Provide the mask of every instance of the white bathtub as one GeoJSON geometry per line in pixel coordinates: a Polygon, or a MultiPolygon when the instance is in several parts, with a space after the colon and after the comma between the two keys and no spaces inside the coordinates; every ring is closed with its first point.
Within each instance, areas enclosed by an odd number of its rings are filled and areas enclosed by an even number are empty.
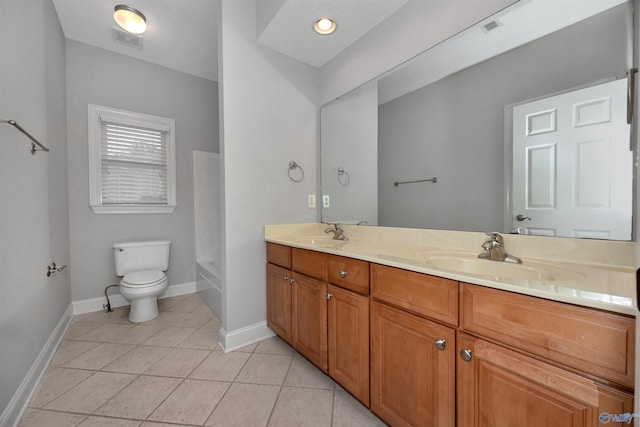
{"type": "Polygon", "coordinates": [[[198,260],[196,263],[196,279],[197,291],[218,318],[221,319],[222,293],[220,266],[217,264],[216,260],[198,260]]]}

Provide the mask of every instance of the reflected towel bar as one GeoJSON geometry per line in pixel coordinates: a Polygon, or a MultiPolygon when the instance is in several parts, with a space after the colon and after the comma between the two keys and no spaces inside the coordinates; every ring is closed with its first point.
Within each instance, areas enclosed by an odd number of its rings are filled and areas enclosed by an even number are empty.
{"type": "Polygon", "coordinates": [[[13,126],[25,135],[32,141],[31,146],[31,154],[34,155],[38,151],[42,151],[49,152],[50,150],[42,144],[24,129],[14,120],[1,120],[0,118],[0,123],[5,123],[9,124],[13,126]],[[36,144],[38,147],[40,148],[36,148],[36,144]]]}
{"type": "Polygon", "coordinates": [[[394,182],[394,186],[396,187],[402,184],[414,183],[425,182],[430,182],[437,183],[437,177],[433,177],[433,178],[428,179],[411,181],[399,182],[398,181],[394,182]]]}

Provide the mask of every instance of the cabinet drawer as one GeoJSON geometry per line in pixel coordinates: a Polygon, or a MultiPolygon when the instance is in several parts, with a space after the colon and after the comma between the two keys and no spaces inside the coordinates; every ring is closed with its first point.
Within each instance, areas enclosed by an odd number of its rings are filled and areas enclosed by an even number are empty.
{"type": "Polygon", "coordinates": [[[323,281],[327,281],[327,262],[328,254],[297,248],[293,248],[292,253],[292,269],[297,272],[323,281]]]}
{"type": "Polygon", "coordinates": [[[267,242],[267,262],[289,269],[291,268],[292,256],[291,248],[283,245],[267,242]]]}
{"type": "Polygon", "coordinates": [[[502,342],[512,346],[620,384],[632,388],[634,384],[634,362],[635,328],[634,318],[602,311],[464,283],[461,286],[461,327],[466,331],[502,342]]]}
{"type": "Polygon", "coordinates": [[[458,282],[448,279],[440,278],[428,275],[376,264],[371,264],[371,294],[375,298],[425,316],[457,326],[458,322],[458,282]]]}
{"type": "Polygon", "coordinates": [[[346,289],[365,295],[369,294],[369,262],[349,258],[329,255],[328,260],[328,278],[329,282],[346,289]]]}

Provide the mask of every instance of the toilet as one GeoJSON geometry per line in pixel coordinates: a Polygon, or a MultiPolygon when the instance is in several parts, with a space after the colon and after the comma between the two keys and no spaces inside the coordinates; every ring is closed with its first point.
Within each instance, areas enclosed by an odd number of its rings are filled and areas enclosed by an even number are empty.
{"type": "Polygon", "coordinates": [[[168,271],[170,247],[171,242],[166,240],[157,241],[141,241],[117,243],[113,245],[116,275],[123,277],[119,285],[119,289],[122,296],[131,303],[129,321],[136,323],[144,322],[156,318],[159,314],[157,302],[157,297],[165,292],[168,286],[168,281],[163,271],[168,271]]]}

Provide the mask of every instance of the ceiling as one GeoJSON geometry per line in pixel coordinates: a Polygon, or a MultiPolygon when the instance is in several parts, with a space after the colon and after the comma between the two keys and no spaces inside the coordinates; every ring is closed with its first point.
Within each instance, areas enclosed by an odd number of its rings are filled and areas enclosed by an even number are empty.
{"type": "MultiPolygon", "coordinates": [[[[65,37],[77,41],[211,80],[217,81],[217,42],[218,0],[53,0],[65,37]],[[148,29],[142,36],[142,49],[114,40],[113,29],[117,27],[112,17],[114,6],[122,3],[140,10],[147,17],[148,29]]],[[[395,12],[410,0],[258,0],[257,5],[257,42],[314,67],[322,66],[395,12]],[[315,34],[312,29],[313,22],[320,16],[330,16],[336,20],[338,30],[328,37],[315,34]]]]}
{"type": "Polygon", "coordinates": [[[77,41],[143,60],[204,78],[217,81],[217,2],[210,0],[80,0],[53,0],[65,37],[77,41]],[[114,41],[111,28],[117,27],[113,19],[114,6],[125,2],[128,6],[137,8],[147,17],[148,30],[142,37],[144,46],[140,49],[114,41]]]}
{"type": "Polygon", "coordinates": [[[437,45],[380,79],[378,83],[380,104],[384,103],[428,85],[458,71],[474,65],[500,54],[593,16],[627,1],[628,0],[606,0],[575,2],[542,0],[544,1],[522,1],[515,3],[451,38],[444,43],[437,45]],[[488,32],[483,26],[490,22],[498,22],[500,27],[488,32]]]}

